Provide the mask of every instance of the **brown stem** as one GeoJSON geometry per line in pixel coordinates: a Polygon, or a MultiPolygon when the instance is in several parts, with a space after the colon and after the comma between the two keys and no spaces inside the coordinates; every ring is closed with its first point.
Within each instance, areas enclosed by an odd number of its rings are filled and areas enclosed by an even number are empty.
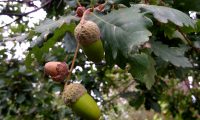
{"type": "Polygon", "coordinates": [[[85,10],[81,19],[80,24],[83,24],[85,21],[85,16],[90,13],[91,9],[92,8],[87,8],[89,9],[85,10]]]}
{"type": "Polygon", "coordinates": [[[67,61],[68,57],[68,55],[66,55],[64,59],[64,62],[67,61]]]}
{"type": "Polygon", "coordinates": [[[58,9],[62,2],[62,0],[60,0],[56,8],[58,9]]]}
{"type": "Polygon", "coordinates": [[[187,36],[181,31],[180,27],[177,26],[177,30],[179,31],[186,41],[188,45],[192,48],[198,53],[200,52],[200,49],[196,48],[187,36]]]}
{"type": "Polygon", "coordinates": [[[192,46],[192,43],[186,35],[181,31],[180,27],[177,26],[177,29],[181,34],[190,46],[192,46]]]}
{"type": "Polygon", "coordinates": [[[80,2],[78,1],[80,0],[76,0],[77,3],[80,8],[82,6],[80,2]]]}
{"type": "Polygon", "coordinates": [[[73,70],[75,62],[78,52],[80,45],[79,41],[77,44],[77,46],[75,52],[74,57],[72,61],[72,64],[70,68],[69,73],[67,77],[67,81],[71,79],[72,70],[73,70]]]}

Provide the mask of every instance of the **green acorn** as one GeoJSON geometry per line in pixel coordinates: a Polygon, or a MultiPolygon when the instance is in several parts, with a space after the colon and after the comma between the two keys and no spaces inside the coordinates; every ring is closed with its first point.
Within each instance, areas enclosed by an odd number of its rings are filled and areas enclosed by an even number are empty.
{"type": "Polygon", "coordinates": [[[104,51],[101,39],[100,38],[100,30],[96,23],[92,22],[94,21],[89,21],[85,20],[84,21],[79,23],[76,27],[74,32],[76,40],[80,43],[82,48],[84,52],[88,58],[90,60],[96,63],[101,62],[101,61],[104,57],[104,51]]]}
{"type": "Polygon", "coordinates": [[[87,92],[87,91],[84,86],[78,83],[72,83],[70,84],[65,86],[64,89],[63,96],[62,96],[66,105],[70,106],[74,112],[81,116],[83,118],[87,120],[99,120],[100,116],[100,110],[95,101],[87,92]]]}

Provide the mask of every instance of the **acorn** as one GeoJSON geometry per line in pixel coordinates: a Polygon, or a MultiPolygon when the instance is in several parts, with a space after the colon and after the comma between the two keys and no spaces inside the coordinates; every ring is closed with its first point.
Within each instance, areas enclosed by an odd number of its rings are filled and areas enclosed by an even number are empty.
{"type": "Polygon", "coordinates": [[[100,30],[96,23],[92,22],[94,21],[89,21],[85,20],[83,22],[81,21],[76,27],[74,33],[76,39],[80,44],[84,52],[88,58],[90,60],[96,63],[101,62],[101,61],[104,57],[104,50],[102,42],[100,38],[100,30]]]}
{"type": "Polygon", "coordinates": [[[83,16],[83,14],[86,9],[85,7],[81,6],[79,6],[76,11],[76,16],[81,17],[83,16]]]}
{"type": "Polygon", "coordinates": [[[65,62],[61,62],[51,61],[53,62],[49,62],[45,64],[44,69],[46,74],[50,76],[51,76],[52,79],[57,82],[62,82],[66,77],[69,73],[67,64],[65,62]]]}
{"type": "Polygon", "coordinates": [[[65,85],[64,89],[63,94],[62,96],[65,104],[72,108],[73,111],[81,117],[87,120],[99,120],[100,116],[100,110],[95,101],[87,92],[87,91],[84,86],[78,83],[72,83],[68,85],[65,85]]]}

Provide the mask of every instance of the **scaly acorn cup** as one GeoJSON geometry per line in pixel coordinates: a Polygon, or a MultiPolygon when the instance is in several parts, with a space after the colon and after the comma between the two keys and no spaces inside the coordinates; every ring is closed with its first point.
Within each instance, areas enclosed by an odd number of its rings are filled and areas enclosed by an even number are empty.
{"type": "Polygon", "coordinates": [[[51,61],[53,62],[49,62],[45,64],[44,69],[46,74],[51,76],[52,79],[57,82],[62,82],[66,77],[69,73],[67,64],[65,62],[61,62],[51,61]]]}
{"type": "Polygon", "coordinates": [[[62,97],[66,105],[70,106],[74,112],[81,116],[83,118],[87,120],[99,120],[100,116],[100,110],[95,101],[87,92],[87,91],[84,86],[78,83],[72,83],[68,85],[65,85],[62,97]]]}
{"type": "Polygon", "coordinates": [[[100,38],[100,32],[99,28],[96,23],[95,23],[91,21],[84,20],[84,21],[79,23],[76,27],[74,32],[76,40],[79,42],[84,52],[88,58],[90,60],[96,63],[101,62],[101,61],[104,57],[104,50],[101,39],[100,38]]]}

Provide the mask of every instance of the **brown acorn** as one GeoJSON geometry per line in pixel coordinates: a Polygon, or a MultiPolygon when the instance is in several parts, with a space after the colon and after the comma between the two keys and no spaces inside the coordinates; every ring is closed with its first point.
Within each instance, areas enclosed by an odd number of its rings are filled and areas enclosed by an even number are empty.
{"type": "Polygon", "coordinates": [[[45,64],[44,69],[46,74],[51,76],[52,79],[57,82],[60,82],[64,80],[68,74],[68,67],[66,63],[65,62],[61,62],[51,61],[53,62],[49,62],[45,64]]]}
{"type": "Polygon", "coordinates": [[[77,8],[76,12],[76,16],[81,17],[82,17],[84,12],[86,9],[85,7],[81,6],[77,8]]]}
{"type": "Polygon", "coordinates": [[[100,116],[100,110],[95,101],[87,92],[87,91],[84,86],[78,83],[72,83],[70,84],[65,86],[64,89],[63,96],[62,96],[66,105],[70,106],[74,112],[81,116],[83,118],[87,120],[99,120],[100,116]]]}

